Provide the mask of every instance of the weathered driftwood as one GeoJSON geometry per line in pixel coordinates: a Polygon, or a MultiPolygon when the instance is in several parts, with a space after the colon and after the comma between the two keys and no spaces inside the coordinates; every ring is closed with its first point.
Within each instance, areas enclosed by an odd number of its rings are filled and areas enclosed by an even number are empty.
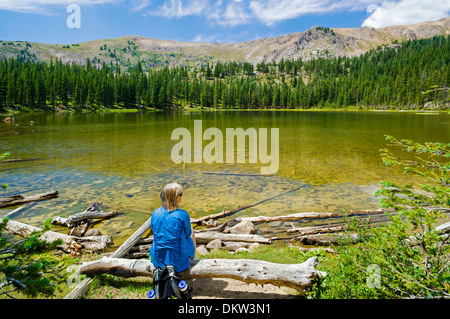
{"type": "MultiPolygon", "coordinates": [[[[130,251],[122,258],[132,258],[130,259],[148,258],[150,249],[152,244],[139,244],[139,243],[130,249],[130,251]]],[[[256,243],[237,241],[224,241],[218,240],[221,246],[216,248],[218,249],[227,250],[232,252],[237,250],[241,248],[248,248],[252,245],[257,245],[260,243],[256,243]]],[[[205,246],[210,250],[213,249],[207,246],[216,240],[214,240],[207,242],[209,243],[205,246]]]]}
{"type": "Polygon", "coordinates": [[[220,218],[236,213],[249,208],[254,207],[261,204],[265,202],[281,196],[298,190],[304,187],[309,186],[309,184],[305,184],[291,190],[272,196],[250,205],[239,206],[236,208],[230,211],[226,211],[225,207],[224,210],[220,213],[213,214],[211,215],[196,219],[191,219],[191,223],[200,223],[209,219],[213,219],[220,218]]]}
{"type": "Polygon", "coordinates": [[[229,211],[224,208],[222,212],[213,214],[199,218],[195,219],[191,219],[191,223],[195,224],[199,224],[207,221],[212,219],[216,219],[225,217],[233,214],[250,207],[252,205],[248,205],[246,206],[239,206],[229,211]]]}
{"type": "Polygon", "coordinates": [[[383,209],[379,209],[377,210],[365,210],[351,211],[338,213],[334,213],[333,216],[336,217],[342,217],[346,215],[346,216],[350,217],[354,216],[373,215],[383,214],[387,212],[389,212],[391,213],[395,211],[393,209],[389,209],[381,210],[383,209]]]}
{"type": "Polygon", "coordinates": [[[348,229],[348,225],[342,225],[340,226],[329,227],[325,226],[305,227],[293,227],[287,230],[288,233],[292,233],[294,232],[299,233],[298,236],[305,235],[320,234],[327,233],[340,232],[348,229]]]}
{"type": "MultiPolygon", "coordinates": [[[[217,232],[211,231],[205,232],[195,232],[196,244],[205,244],[215,239],[219,239],[223,241],[227,241],[255,243],[270,244],[271,240],[262,236],[250,234],[234,234],[217,232]]],[[[146,243],[153,243],[153,236],[149,236],[146,240],[146,243]]]]}
{"type": "MultiPolygon", "coordinates": [[[[103,250],[112,244],[111,236],[100,236],[78,237],[66,235],[51,231],[45,231],[38,239],[42,241],[52,242],[61,239],[63,243],[57,247],[69,253],[78,253],[81,249],[92,252],[103,250]]],[[[23,236],[23,237],[31,235],[33,233],[42,231],[43,229],[16,221],[9,220],[5,228],[8,231],[13,234],[23,236]]]]}
{"type": "Polygon", "coordinates": [[[217,231],[221,232],[224,231],[227,226],[227,222],[225,222],[215,227],[203,229],[194,229],[195,234],[196,233],[200,232],[217,231]]]}
{"type": "Polygon", "coordinates": [[[354,243],[358,241],[358,234],[336,234],[332,236],[326,235],[319,235],[299,236],[292,239],[297,240],[301,243],[305,245],[313,245],[317,246],[326,245],[338,245],[344,243],[344,239],[348,239],[348,242],[354,243]]]}
{"type": "Polygon", "coordinates": [[[435,226],[436,231],[437,231],[441,234],[450,233],[450,222],[447,222],[447,223],[440,225],[436,227],[435,226]]]}
{"type": "MultiPolygon", "coordinates": [[[[207,278],[230,278],[239,280],[247,283],[266,284],[289,287],[301,292],[306,288],[311,286],[314,280],[320,277],[326,276],[325,272],[318,271],[316,267],[319,261],[317,257],[313,257],[300,264],[280,264],[257,260],[235,259],[214,259],[192,260],[188,269],[179,273],[180,277],[184,279],[207,278]]],[[[80,273],[90,276],[106,273],[126,278],[139,276],[152,277],[155,269],[151,261],[145,259],[135,260],[120,258],[103,258],[96,261],[82,263],[80,267],[80,273]]]]}
{"type": "Polygon", "coordinates": [[[324,251],[330,253],[335,253],[336,251],[334,249],[326,247],[313,247],[309,248],[296,245],[288,244],[289,247],[297,250],[301,252],[318,251],[324,251]]]}
{"type": "MultiPolygon", "coordinates": [[[[94,220],[91,219],[83,221],[81,223],[74,227],[70,229],[69,235],[73,236],[84,237],[90,226],[92,225],[93,221],[94,220]]],[[[100,233],[98,230],[96,231],[99,233],[100,233]]]]}
{"type": "MultiPolygon", "coordinates": [[[[240,248],[248,248],[255,243],[244,242],[228,241],[221,241],[221,247],[218,249],[223,249],[231,251],[235,251],[239,249],[240,248]]],[[[256,244],[258,244],[257,242],[256,244]]]]}
{"type": "MultiPolygon", "coordinates": [[[[120,258],[126,255],[131,248],[140,240],[141,240],[143,235],[150,229],[151,225],[151,219],[149,218],[142,226],[121,245],[117,250],[112,253],[110,257],[115,258],[120,258]]],[[[70,293],[66,295],[64,299],[79,299],[85,294],[89,287],[92,281],[92,278],[86,278],[75,287],[70,293]]]]}
{"type": "Polygon", "coordinates": [[[138,251],[134,252],[129,252],[122,258],[129,259],[138,259],[147,258],[149,257],[149,253],[147,252],[141,251],[138,251]]]}
{"type": "Polygon", "coordinates": [[[16,195],[5,197],[0,198],[0,208],[20,205],[31,202],[39,201],[48,199],[53,198],[59,196],[58,191],[52,191],[54,192],[49,192],[41,194],[29,196],[25,197],[21,195],[16,195]]]}
{"type": "Polygon", "coordinates": [[[308,218],[325,218],[334,217],[333,213],[323,213],[311,212],[307,212],[305,213],[299,213],[282,216],[265,216],[247,217],[243,217],[235,218],[234,220],[238,222],[246,221],[250,221],[254,223],[261,223],[277,221],[289,221],[308,218]]]}
{"type": "Polygon", "coordinates": [[[151,244],[143,244],[141,245],[136,245],[132,247],[129,251],[129,253],[139,252],[143,252],[148,254],[150,250],[151,246],[151,244]]]}
{"type": "Polygon", "coordinates": [[[104,219],[113,217],[118,215],[120,213],[117,211],[106,212],[100,211],[83,211],[85,212],[78,213],[70,216],[66,218],[57,216],[53,217],[52,224],[56,224],[70,228],[77,226],[80,222],[91,219],[104,219]]]}
{"type": "Polygon", "coordinates": [[[195,233],[196,242],[200,244],[207,243],[215,239],[219,239],[223,241],[232,241],[256,243],[270,244],[271,240],[262,236],[250,234],[234,234],[215,232],[201,232],[199,233],[195,233]]]}

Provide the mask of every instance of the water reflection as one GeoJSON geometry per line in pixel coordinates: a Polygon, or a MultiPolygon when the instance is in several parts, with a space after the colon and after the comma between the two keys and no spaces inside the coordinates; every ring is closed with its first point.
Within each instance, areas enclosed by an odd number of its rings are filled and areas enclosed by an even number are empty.
{"type": "Polygon", "coordinates": [[[373,195],[381,180],[403,181],[407,178],[400,170],[385,167],[379,158],[379,149],[385,147],[384,133],[421,142],[430,141],[448,142],[450,114],[436,113],[432,115],[394,112],[358,112],[226,111],[219,112],[121,113],[80,114],[26,114],[14,115],[12,124],[0,124],[0,151],[11,151],[14,158],[37,158],[33,161],[1,164],[1,181],[11,186],[2,193],[33,193],[55,189],[61,192],[59,198],[40,203],[19,216],[22,221],[41,225],[44,219],[55,215],[66,216],[83,210],[93,201],[103,202],[103,210],[118,210],[125,213],[102,223],[99,228],[114,236],[116,242],[129,235],[146,220],[153,209],[159,206],[158,195],[162,186],[174,180],[184,186],[183,206],[194,218],[220,211],[225,207],[230,209],[240,205],[248,205],[305,184],[309,186],[239,213],[243,215],[281,215],[298,212],[378,209],[378,201],[373,195]],[[185,127],[193,131],[194,123],[197,119],[203,120],[203,128],[216,127],[224,131],[228,128],[280,128],[280,168],[275,176],[257,176],[262,163],[252,164],[174,164],[171,159],[171,149],[177,143],[170,138],[174,128],[185,127]],[[203,174],[207,172],[224,173],[239,173],[244,175],[203,174]],[[31,127],[30,121],[37,123],[31,127]]]}

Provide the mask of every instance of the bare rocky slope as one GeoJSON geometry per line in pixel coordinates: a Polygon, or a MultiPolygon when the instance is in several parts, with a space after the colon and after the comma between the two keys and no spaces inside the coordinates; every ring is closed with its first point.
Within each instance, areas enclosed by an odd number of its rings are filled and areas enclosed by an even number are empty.
{"type": "Polygon", "coordinates": [[[436,21],[404,26],[394,26],[382,28],[339,28],[313,27],[304,32],[294,33],[272,38],[267,38],[244,42],[226,44],[214,43],[193,43],[151,39],[139,36],[128,36],[115,39],[104,39],[69,45],[36,43],[15,41],[1,41],[0,46],[0,59],[15,56],[22,56],[28,59],[46,61],[57,58],[65,62],[71,62],[85,64],[87,57],[97,66],[104,62],[121,65],[126,67],[135,65],[140,60],[144,69],[148,69],[154,67],[184,65],[199,65],[203,63],[217,61],[225,62],[232,61],[249,62],[255,64],[262,61],[267,62],[278,61],[282,59],[294,59],[301,58],[305,60],[317,57],[357,56],[377,47],[407,40],[427,38],[442,34],[450,35],[450,16],[436,21]]]}

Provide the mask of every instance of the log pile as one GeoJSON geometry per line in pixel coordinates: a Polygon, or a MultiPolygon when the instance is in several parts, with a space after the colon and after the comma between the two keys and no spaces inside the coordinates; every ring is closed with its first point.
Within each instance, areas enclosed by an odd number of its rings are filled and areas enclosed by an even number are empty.
{"type": "Polygon", "coordinates": [[[29,225],[21,222],[10,220],[12,216],[34,205],[39,201],[54,198],[59,195],[58,191],[51,192],[25,197],[21,195],[8,196],[0,198],[0,207],[23,205],[4,215],[9,219],[4,230],[8,230],[11,234],[26,237],[36,233],[41,233],[38,239],[42,241],[53,242],[61,239],[62,243],[56,247],[71,255],[79,255],[86,251],[91,253],[102,251],[114,243],[111,236],[104,236],[98,231],[93,230],[87,232],[89,226],[93,223],[93,219],[98,219],[109,218],[115,216],[120,213],[115,211],[107,213],[98,210],[102,203],[92,203],[84,212],[64,218],[56,216],[52,219],[52,224],[57,224],[69,227],[70,231],[68,235],[63,234],[53,231],[45,231],[41,228],[29,225]]]}
{"type": "MultiPolygon", "coordinates": [[[[65,218],[57,216],[53,217],[51,224],[64,226],[70,229],[69,235],[81,237],[85,236],[88,231],[89,227],[93,224],[93,219],[104,219],[113,217],[118,215],[120,213],[116,211],[106,212],[100,211],[100,207],[103,203],[92,203],[86,210],[80,213],[75,214],[65,218]]],[[[89,233],[93,234],[98,235],[99,231],[94,230],[89,233]]]]}
{"type": "MultiPolygon", "coordinates": [[[[247,217],[242,217],[231,219],[217,226],[217,219],[230,215],[230,212],[234,212],[243,208],[240,206],[230,211],[224,210],[220,213],[214,214],[197,219],[191,219],[192,224],[196,225],[200,224],[210,228],[202,229],[194,229],[197,246],[196,251],[197,255],[202,255],[206,254],[210,251],[218,249],[227,250],[231,252],[250,251],[261,245],[267,244],[271,244],[275,238],[269,238],[255,233],[255,224],[261,223],[295,221],[305,219],[316,219],[320,218],[325,219],[333,217],[342,217],[344,214],[310,212],[268,217],[267,216],[247,217]]],[[[286,230],[287,233],[296,233],[289,241],[291,243],[296,241],[304,245],[322,246],[337,245],[346,242],[340,239],[348,237],[348,242],[357,241],[356,235],[344,235],[340,232],[346,231],[349,228],[342,224],[335,225],[326,225],[311,227],[292,227],[286,230]],[[329,236],[325,234],[336,233],[329,236]]],[[[146,238],[142,239],[123,257],[129,259],[148,258],[150,248],[153,241],[153,235],[146,238]]],[[[382,211],[358,211],[347,214],[351,216],[357,215],[378,214],[382,211]]],[[[311,250],[315,248],[304,248],[311,250]]]]}
{"type": "MultiPolygon", "coordinates": [[[[58,248],[72,255],[80,255],[82,251],[89,252],[97,252],[103,250],[112,244],[111,236],[97,236],[79,237],[67,235],[52,231],[45,231],[38,239],[42,241],[52,242],[58,240],[62,240],[62,244],[58,246],[58,248]]],[[[12,234],[25,237],[37,232],[42,232],[43,229],[16,221],[9,220],[4,228],[12,234]]]]}

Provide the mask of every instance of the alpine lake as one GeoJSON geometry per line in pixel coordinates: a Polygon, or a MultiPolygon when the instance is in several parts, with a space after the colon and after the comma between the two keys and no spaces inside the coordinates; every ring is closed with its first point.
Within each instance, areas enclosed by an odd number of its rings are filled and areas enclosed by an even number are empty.
{"type": "MultiPolygon", "coordinates": [[[[374,196],[380,181],[407,183],[413,177],[403,174],[402,168],[388,167],[382,162],[379,150],[387,147],[385,135],[391,135],[398,139],[409,139],[419,142],[450,142],[450,114],[443,112],[357,111],[298,111],[294,110],[236,111],[190,111],[164,112],[41,113],[25,113],[11,115],[11,124],[0,120],[0,153],[11,152],[10,158],[21,158],[25,161],[0,163],[0,183],[10,184],[2,195],[34,195],[57,189],[59,197],[39,202],[15,216],[15,220],[41,227],[45,219],[60,216],[64,217],[84,211],[92,202],[101,202],[103,212],[117,210],[122,214],[93,225],[105,235],[111,235],[116,248],[122,243],[150,217],[152,211],[160,206],[159,194],[163,186],[170,182],[177,182],[183,186],[182,208],[195,218],[259,202],[279,194],[284,194],[237,213],[227,218],[246,216],[274,216],[305,212],[341,212],[353,210],[374,210],[380,208],[379,198],[374,196]],[[261,174],[261,168],[270,164],[248,162],[248,143],[246,143],[246,163],[193,163],[175,163],[171,155],[173,147],[180,141],[170,138],[176,128],[186,128],[194,135],[194,120],[202,120],[202,129],[217,128],[225,135],[226,128],[267,128],[269,153],[271,128],[279,128],[279,164],[277,173],[268,175],[261,174]]],[[[257,231],[266,232],[270,229],[283,236],[282,230],[292,226],[327,224],[326,219],[292,222],[275,222],[257,225],[257,231]]],[[[0,210],[2,216],[15,207],[0,210]]],[[[212,142],[203,138],[203,147],[212,142]]]]}

